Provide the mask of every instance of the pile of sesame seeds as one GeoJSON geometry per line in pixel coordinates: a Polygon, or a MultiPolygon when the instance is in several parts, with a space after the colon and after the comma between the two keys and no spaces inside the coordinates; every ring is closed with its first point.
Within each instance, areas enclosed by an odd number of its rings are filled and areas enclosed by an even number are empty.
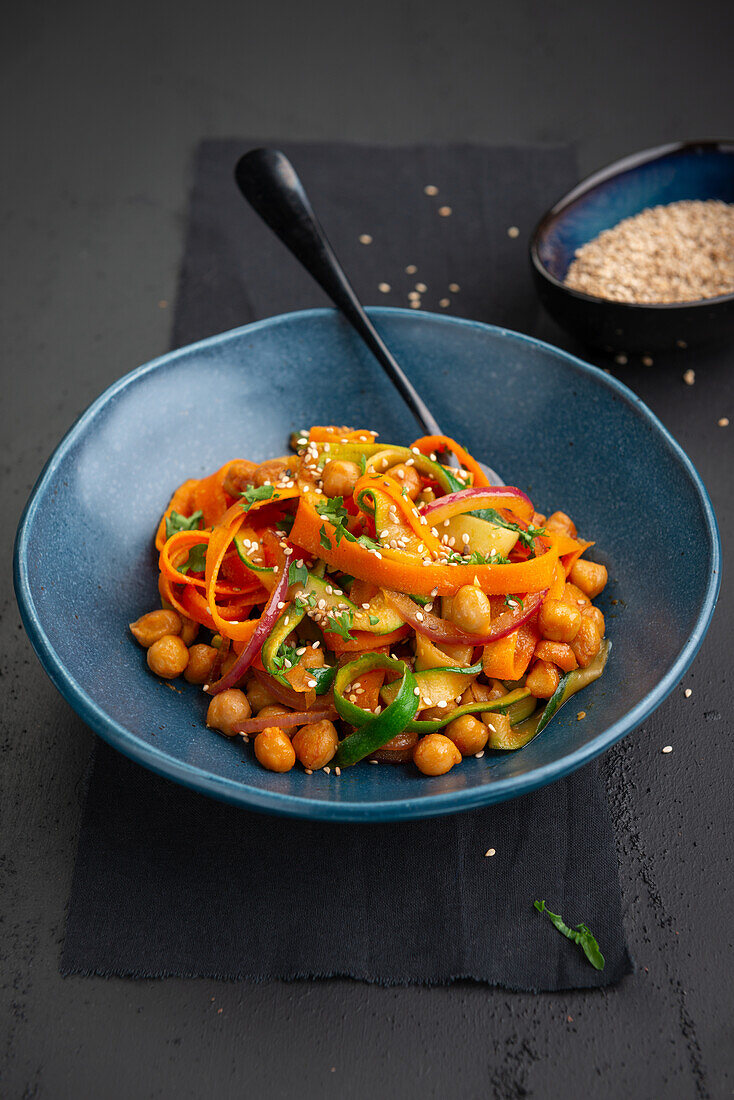
{"type": "Polygon", "coordinates": [[[598,297],[619,302],[657,304],[686,302],[708,299],[734,292],[734,205],[717,200],[695,201],[685,200],[644,210],[639,214],[623,220],[577,250],[564,280],[565,286],[598,297]]]}

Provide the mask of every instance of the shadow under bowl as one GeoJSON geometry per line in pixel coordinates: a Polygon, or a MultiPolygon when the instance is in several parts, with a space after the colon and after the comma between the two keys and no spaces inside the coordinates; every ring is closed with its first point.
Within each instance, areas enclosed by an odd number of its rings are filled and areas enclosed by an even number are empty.
{"type": "Polygon", "coordinates": [[[640,353],[727,342],[734,337],[734,293],[693,302],[662,304],[634,304],[608,300],[568,288],[563,282],[577,249],[626,218],[633,216],[648,208],[684,200],[718,200],[734,204],[734,140],[673,143],[637,153],[618,161],[582,181],[543,216],[530,239],[530,258],[536,289],[545,308],[562,327],[588,345],[610,351],[640,353]]]}

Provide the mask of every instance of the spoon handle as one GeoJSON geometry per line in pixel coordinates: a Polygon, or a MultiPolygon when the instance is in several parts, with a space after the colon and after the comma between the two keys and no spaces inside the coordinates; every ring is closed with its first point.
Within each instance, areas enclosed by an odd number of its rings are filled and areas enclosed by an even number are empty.
{"type": "Polygon", "coordinates": [[[403,397],[426,434],[442,434],[439,425],[387,347],[363,309],[326,236],[314,213],[305,191],[292,165],[283,153],[274,149],[261,148],[250,151],[239,159],[235,169],[235,178],[240,191],[254,209],[308,271],[367,344],[403,397]]]}

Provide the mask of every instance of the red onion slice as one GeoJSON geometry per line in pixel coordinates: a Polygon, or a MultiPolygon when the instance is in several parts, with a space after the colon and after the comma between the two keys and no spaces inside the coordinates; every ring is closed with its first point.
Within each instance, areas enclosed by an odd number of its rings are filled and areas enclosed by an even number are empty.
{"type": "Polygon", "coordinates": [[[332,721],[338,718],[335,708],[331,707],[318,711],[308,712],[304,711],[278,715],[274,715],[264,718],[251,718],[235,724],[234,728],[237,733],[244,734],[260,733],[265,728],[274,727],[285,729],[321,721],[326,719],[332,721]]]}
{"type": "Polygon", "coordinates": [[[433,526],[455,515],[483,508],[503,508],[511,510],[520,518],[529,521],[534,514],[534,506],[526,494],[516,487],[473,487],[443,496],[422,506],[420,510],[433,526]]]}
{"type": "Polygon", "coordinates": [[[280,614],[279,603],[284,601],[289,586],[288,577],[289,569],[287,557],[282,565],[282,573],[265,606],[252,637],[230,670],[219,680],[206,689],[210,695],[215,695],[236,685],[250,666],[264,644],[280,614]]]}
{"type": "Polygon", "coordinates": [[[537,611],[547,594],[548,589],[519,599],[517,608],[509,608],[494,619],[486,635],[470,635],[448,620],[432,614],[415,604],[409,596],[391,590],[383,589],[385,599],[415,631],[438,643],[470,645],[475,646],[486,645],[511,633],[530,619],[537,611]]]}

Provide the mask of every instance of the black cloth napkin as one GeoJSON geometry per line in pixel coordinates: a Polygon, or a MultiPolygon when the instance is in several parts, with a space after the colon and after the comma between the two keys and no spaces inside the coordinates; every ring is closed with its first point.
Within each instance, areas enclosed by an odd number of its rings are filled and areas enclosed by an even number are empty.
{"type": "MultiPolygon", "coordinates": [[[[80,838],[61,965],[62,972],[146,977],[197,976],[262,980],[342,976],[385,984],[440,983],[465,978],[530,991],[607,985],[632,969],[623,933],[616,857],[606,800],[596,764],[518,800],[471,813],[426,821],[373,825],[322,824],[266,817],[214,802],[147,772],[100,743],[94,762],[80,838]],[[605,971],[599,972],[532,907],[537,897],[572,924],[583,921],[592,928],[606,957],[605,971]]],[[[407,306],[409,291],[422,282],[421,307],[472,317],[539,334],[544,322],[531,287],[526,255],[527,233],[545,206],[574,181],[574,159],[570,149],[457,146],[395,148],[311,144],[286,146],[363,301],[407,306]]],[[[191,211],[175,316],[174,341],[177,345],[280,311],[325,303],[322,293],[237,196],[232,180],[232,165],[252,141],[207,141],[197,151],[191,211]]]]}

